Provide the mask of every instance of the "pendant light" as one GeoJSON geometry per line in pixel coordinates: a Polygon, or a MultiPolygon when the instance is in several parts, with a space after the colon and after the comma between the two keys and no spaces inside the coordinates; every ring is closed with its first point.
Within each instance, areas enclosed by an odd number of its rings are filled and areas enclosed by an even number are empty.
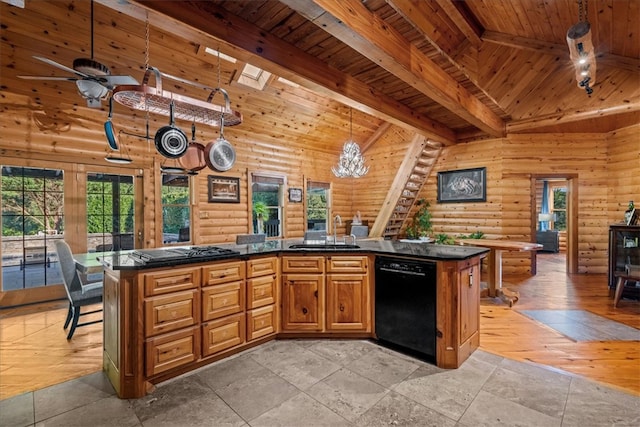
{"type": "Polygon", "coordinates": [[[339,161],[337,166],[332,166],[331,170],[337,178],[360,178],[368,173],[369,167],[364,165],[365,160],[360,151],[359,145],[353,141],[352,130],[352,110],[350,107],[350,133],[349,140],[344,144],[342,153],[340,155],[339,161]]]}
{"type": "Polygon", "coordinates": [[[578,0],[578,22],[569,28],[566,37],[570,52],[570,56],[575,68],[575,75],[578,87],[583,88],[590,97],[593,91],[592,87],[596,81],[596,63],[594,47],[592,41],[591,29],[588,20],[588,0],[578,0]]]}

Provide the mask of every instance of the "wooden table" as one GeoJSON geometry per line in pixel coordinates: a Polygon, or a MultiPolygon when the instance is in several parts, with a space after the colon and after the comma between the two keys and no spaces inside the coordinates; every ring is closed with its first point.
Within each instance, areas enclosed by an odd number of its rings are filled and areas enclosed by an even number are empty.
{"type": "Polygon", "coordinates": [[[514,292],[502,287],[502,255],[503,251],[532,251],[542,249],[543,245],[536,243],[489,239],[457,239],[456,243],[463,245],[471,245],[489,248],[490,252],[488,256],[488,278],[487,282],[488,288],[488,296],[493,297],[499,297],[509,304],[510,307],[518,300],[519,296],[517,292],[514,292]]]}

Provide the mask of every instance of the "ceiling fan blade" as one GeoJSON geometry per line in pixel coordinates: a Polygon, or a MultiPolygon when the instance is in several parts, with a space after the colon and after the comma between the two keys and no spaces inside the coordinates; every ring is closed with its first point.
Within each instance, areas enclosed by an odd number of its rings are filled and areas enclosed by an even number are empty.
{"type": "Polygon", "coordinates": [[[109,75],[107,76],[101,76],[97,77],[101,82],[105,81],[108,85],[112,86],[123,85],[139,85],[138,81],[134,78],[130,76],[118,75],[109,75]]]}
{"type": "Polygon", "coordinates": [[[33,80],[42,80],[63,81],[75,81],[79,79],[72,77],[48,76],[36,76],[22,75],[18,75],[17,77],[22,79],[33,80]]]}
{"type": "Polygon", "coordinates": [[[34,56],[32,57],[48,64],[71,73],[85,78],[89,77],[91,77],[87,75],[71,68],[65,66],[47,58],[39,56],[34,56]]]}

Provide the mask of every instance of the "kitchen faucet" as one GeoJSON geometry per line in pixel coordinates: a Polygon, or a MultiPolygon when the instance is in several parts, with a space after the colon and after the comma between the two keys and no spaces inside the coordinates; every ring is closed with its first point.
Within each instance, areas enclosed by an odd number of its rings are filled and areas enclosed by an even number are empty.
{"type": "Polygon", "coordinates": [[[333,223],[333,228],[334,236],[333,243],[336,244],[337,242],[337,224],[342,225],[342,221],[340,215],[335,215],[333,223]]]}

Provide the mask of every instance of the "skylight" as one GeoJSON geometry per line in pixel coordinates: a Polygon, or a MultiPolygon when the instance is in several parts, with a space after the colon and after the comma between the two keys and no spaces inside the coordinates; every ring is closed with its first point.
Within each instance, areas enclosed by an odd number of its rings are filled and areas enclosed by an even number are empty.
{"type": "Polygon", "coordinates": [[[260,90],[263,90],[272,74],[262,69],[251,64],[247,63],[244,67],[241,74],[238,79],[238,83],[260,90]]]}
{"type": "Polygon", "coordinates": [[[220,59],[233,63],[237,63],[237,59],[235,58],[218,51],[218,50],[207,47],[205,47],[205,52],[216,57],[219,55],[220,59]]]}

